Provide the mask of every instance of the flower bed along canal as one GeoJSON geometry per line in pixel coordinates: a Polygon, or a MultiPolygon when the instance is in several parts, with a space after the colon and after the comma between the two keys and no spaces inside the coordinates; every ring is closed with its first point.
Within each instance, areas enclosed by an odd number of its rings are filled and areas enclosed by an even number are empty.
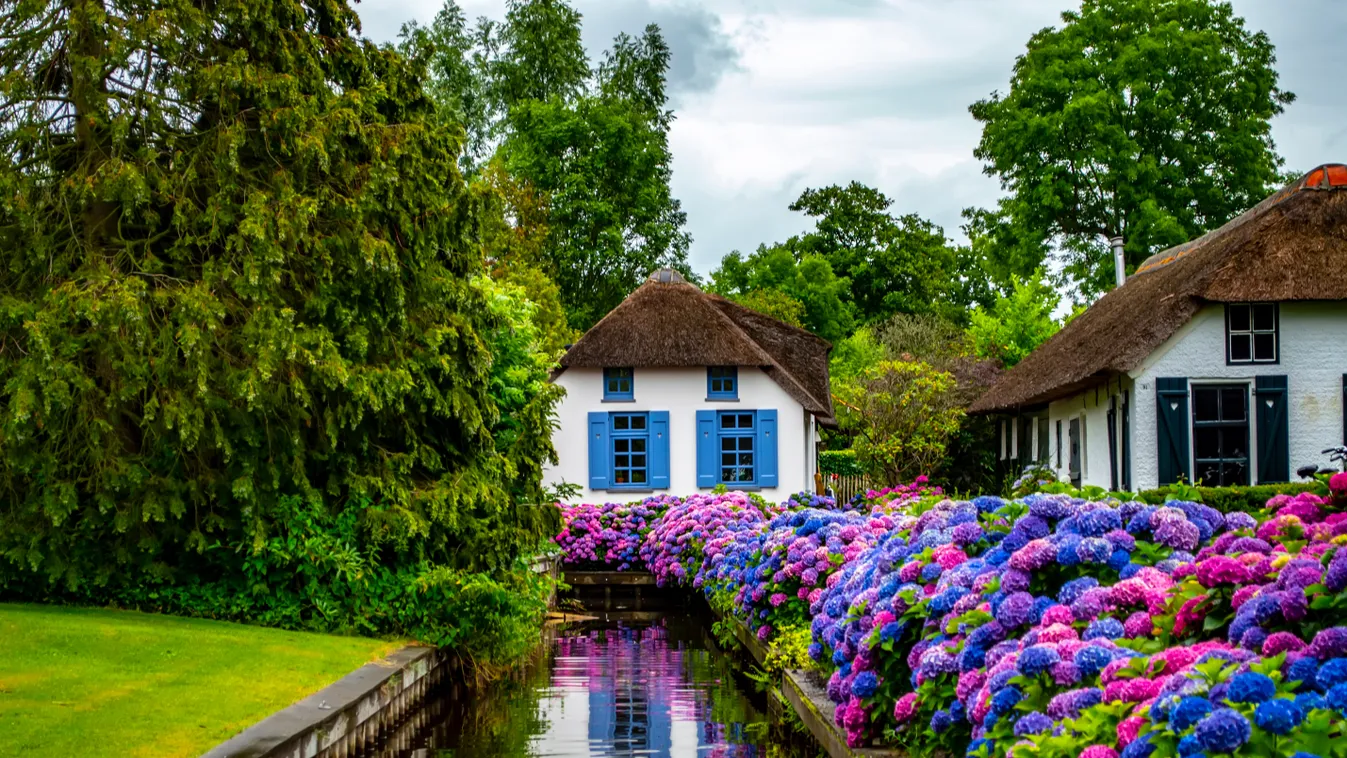
{"type": "MultiPolygon", "coordinates": [[[[751,683],[738,675],[729,657],[717,650],[702,620],[672,615],[649,623],[584,622],[557,629],[542,659],[515,681],[499,684],[484,691],[469,691],[461,685],[445,689],[427,704],[420,733],[383,746],[371,754],[385,758],[452,756],[456,758],[502,758],[506,756],[715,756],[753,758],[768,756],[769,728],[765,696],[754,691],[751,683]]],[[[792,755],[775,746],[769,755],[785,757],[792,755]]]]}

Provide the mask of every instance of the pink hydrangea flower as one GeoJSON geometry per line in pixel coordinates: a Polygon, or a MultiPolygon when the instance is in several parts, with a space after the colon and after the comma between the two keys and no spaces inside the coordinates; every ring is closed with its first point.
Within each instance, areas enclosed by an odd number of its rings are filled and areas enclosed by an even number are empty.
{"type": "Polygon", "coordinates": [[[900,723],[904,723],[912,718],[916,712],[918,703],[917,694],[909,692],[901,697],[895,704],[893,714],[896,721],[900,723]]]}
{"type": "Polygon", "coordinates": [[[1119,723],[1116,731],[1118,739],[1118,743],[1120,747],[1125,747],[1135,741],[1139,734],[1140,729],[1145,723],[1145,719],[1137,716],[1133,716],[1126,719],[1119,723]]]}

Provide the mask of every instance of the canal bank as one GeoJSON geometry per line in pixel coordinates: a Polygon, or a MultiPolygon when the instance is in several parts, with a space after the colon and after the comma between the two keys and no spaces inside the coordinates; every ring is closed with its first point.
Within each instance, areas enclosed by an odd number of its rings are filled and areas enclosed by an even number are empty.
{"type": "Polygon", "coordinates": [[[546,629],[537,660],[513,677],[486,687],[471,687],[452,659],[428,648],[408,648],[390,659],[387,670],[362,669],[330,688],[262,722],[207,755],[211,758],[491,758],[510,756],[578,758],[589,756],[699,756],[809,758],[816,756],[882,758],[901,755],[893,751],[851,750],[832,721],[833,708],[816,673],[792,670],[769,680],[763,673],[768,652],[739,619],[714,613],[702,596],[676,588],[659,588],[650,575],[637,572],[572,572],[563,579],[566,588],[546,629]]]}

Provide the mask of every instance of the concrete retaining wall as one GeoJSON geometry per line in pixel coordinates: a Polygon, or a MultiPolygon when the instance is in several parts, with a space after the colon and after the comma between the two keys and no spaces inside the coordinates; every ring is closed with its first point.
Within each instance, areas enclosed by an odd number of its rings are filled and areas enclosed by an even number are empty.
{"type": "Polygon", "coordinates": [[[347,758],[417,731],[418,725],[408,721],[428,717],[420,707],[431,690],[445,676],[444,656],[432,647],[408,646],[380,661],[366,665],[327,688],[273,715],[206,753],[204,758],[347,758]]]}

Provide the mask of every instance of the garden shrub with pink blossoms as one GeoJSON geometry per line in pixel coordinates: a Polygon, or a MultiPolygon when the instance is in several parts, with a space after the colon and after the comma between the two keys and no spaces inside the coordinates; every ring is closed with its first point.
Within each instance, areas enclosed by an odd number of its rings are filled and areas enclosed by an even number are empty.
{"type": "Polygon", "coordinates": [[[640,542],[640,557],[661,581],[699,588],[745,621],[764,640],[807,623],[813,640],[809,653],[824,673],[838,724],[853,746],[875,743],[900,746],[912,753],[1100,758],[1218,755],[1347,756],[1347,550],[1347,474],[1330,482],[1331,496],[1278,495],[1261,514],[1222,513],[1199,503],[1092,502],[1062,494],[1035,494],[1019,500],[915,498],[896,508],[882,495],[856,513],[807,508],[765,512],[741,494],[697,496],[671,505],[640,542]]]}

